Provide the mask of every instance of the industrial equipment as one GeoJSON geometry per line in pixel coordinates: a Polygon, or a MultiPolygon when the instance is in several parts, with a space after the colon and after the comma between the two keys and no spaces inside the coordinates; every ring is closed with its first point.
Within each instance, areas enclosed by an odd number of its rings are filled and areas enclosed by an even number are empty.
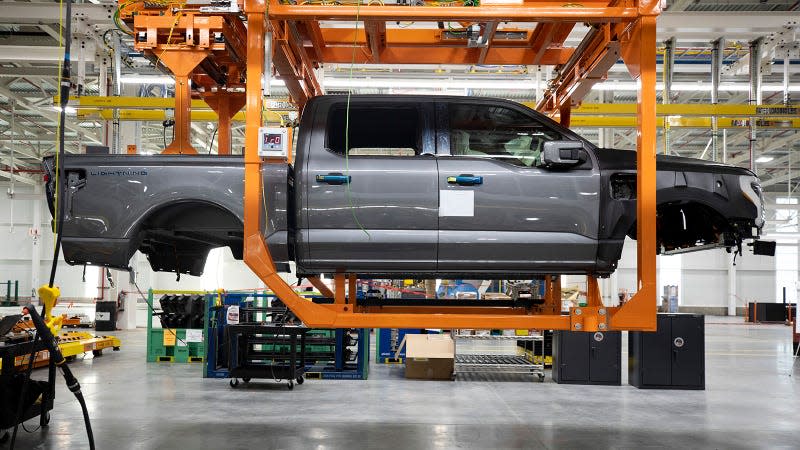
{"type": "MultiPolygon", "coordinates": [[[[225,378],[229,377],[228,362],[228,348],[226,344],[225,331],[228,325],[228,310],[232,307],[238,308],[240,316],[239,323],[279,324],[296,325],[301,324],[292,313],[271,293],[241,292],[224,292],[220,294],[209,294],[206,330],[208,347],[205,377],[216,378],[225,378]]],[[[369,366],[369,329],[308,329],[305,335],[305,379],[367,379],[369,366]]],[[[303,292],[312,301],[329,301],[313,292],[303,292]]],[[[287,344],[274,343],[283,354],[287,352],[287,344]]]]}
{"type": "Polygon", "coordinates": [[[533,375],[537,376],[539,381],[543,382],[545,377],[544,368],[544,354],[532,355],[503,353],[492,347],[475,347],[475,343],[485,343],[495,341],[532,341],[543,342],[544,338],[542,334],[532,334],[524,336],[497,334],[475,334],[465,333],[460,330],[454,330],[452,336],[456,343],[455,350],[455,364],[454,379],[458,374],[482,372],[495,373],[509,373],[533,375]],[[464,349],[466,343],[471,343],[473,348],[464,349]]]}
{"type": "Polygon", "coordinates": [[[703,314],[658,314],[658,328],[656,332],[630,332],[628,342],[628,376],[630,384],[639,388],[672,389],[705,389],[705,323],[703,314]]]}
{"type": "Polygon", "coordinates": [[[555,330],[553,345],[553,363],[552,376],[554,381],[561,384],[584,384],[621,385],[621,332],[606,332],[584,333],[561,330],[555,330]]]}
{"type": "Polygon", "coordinates": [[[376,362],[381,363],[403,363],[405,356],[405,349],[400,347],[400,345],[407,334],[416,334],[420,333],[420,329],[385,328],[375,328],[376,350],[376,362]]]}
{"type": "MultiPolygon", "coordinates": [[[[659,2],[640,0],[631,4],[583,5],[567,8],[536,4],[479,6],[474,2],[433,8],[414,5],[338,5],[292,4],[272,0],[265,2],[226,3],[203,6],[174,3],[129,2],[121,5],[115,17],[119,26],[130,28],[136,50],[168,67],[176,77],[175,138],[166,153],[196,153],[189,140],[192,85],[196,87],[219,114],[221,139],[229,142],[229,119],[246,100],[247,110],[243,257],[256,274],[307,324],[324,327],[397,326],[457,327],[546,328],[591,330],[604,329],[650,329],[654,328],[655,266],[655,123],[655,20],[662,8],[659,2]],[[303,301],[278,275],[280,255],[271,252],[262,235],[262,167],[277,166],[277,159],[262,161],[258,154],[259,129],[263,126],[262,92],[268,88],[270,62],[284,80],[293,102],[301,108],[322,91],[314,70],[320,63],[335,62],[401,64],[405,63],[510,64],[558,65],[560,70],[536,108],[560,116],[562,125],[568,125],[571,109],[621,56],[634,79],[639,80],[637,178],[637,235],[639,242],[638,296],[620,307],[606,308],[600,303],[595,280],[589,281],[587,307],[571,309],[569,316],[561,316],[549,306],[522,314],[514,309],[454,311],[437,307],[398,314],[396,310],[355,311],[344,302],[344,280],[355,277],[359,269],[348,261],[337,285],[335,305],[319,305],[303,301]],[[386,30],[386,20],[462,23],[461,34],[436,30],[386,30]],[[577,48],[562,45],[578,19],[593,26],[577,48]],[[338,26],[334,22],[351,21],[360,16],[365,26],[363,33],[338,26]],[[536,22],[534,28],[513,28],[514,22],[536,22]]],[[[159,264],[168,264],[168,258],[155,258],[159,264]]],[[[195,269],[174,267],[179,272],[195,269]]],[[[561,164],[554,157],[549,164],[561,164]]]]}
{"type": "Polygon", "coordinates": [[[205,349],[204,326],[206,306],[206,293],[199,291],[166,291],[149,289],[147,299],[148,304],[147,327],[147,362],[205,362],[205,349]],[[161,327],[153,327],[154,316],[159,319],[161,327]],[[155,309],[154,302],[156,295],[160,295],[158,305],[159,309],[155,309]]]}
{"type": "Polygon", "coordinates": [[[116,329],[118,305],[116,301],[98,301],[95,305],[95,331],[115,331],[116,329]]]}

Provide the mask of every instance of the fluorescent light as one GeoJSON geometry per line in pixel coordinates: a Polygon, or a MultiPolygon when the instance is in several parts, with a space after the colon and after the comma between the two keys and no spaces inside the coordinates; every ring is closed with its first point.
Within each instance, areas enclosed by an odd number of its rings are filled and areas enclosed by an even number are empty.
{"type": "Polygon", "coordinates": [[[161,76],[155,75],[140,75],[132,74],[130,75],[125,75],[121,76],[119,80],[121,84],[174,84],[174,77],[166,75],[161,76]]]}
{"type": "Polygon", "coordinates": [[[766,163],[771,161],[775,158],[774,157],[766,156],[762,156],[757,158],[756,158],[755,162],[758,163],[766,163]]]}
{"type": "MultiPolygon", "coordinates": [[[[605,82],[594,85],[592,90],[607,91],[636,91],[639,83],[633,82],[605,81],[605,82]]],[[[673,83],[671,89],[674,93],[676,91],[689,92],[711,92],[711,83],[706,83],[698,82],[696,83],[673,83]]],[[[719,91],[732,92],[749,92],[750,86],[745,83],[720,83],[719,91]]],[[[769,85],[762,85],[762,91],[767,92],[783,92],[783,85],[771,84],[769,85]]],[[[656,91],[662,91],[664,88],[663,82],[656,82],[656,91]]],[[[790,86],[789,92],[800,92],[800,86],[790,86]]]]}
{"type": "MultiPolygon", "coordinates": [[[[66,106],[65,109],[66,114],[75,114],[77,111],[75,107],[71,106],[66,106]]],[[[62,110],[60,106],[54,106],[53,109],[59,112],[62,110]]]]}
{"type": "Polygon", "coordinates": [[[536,82],[532,80],[522,80],[518,81],[512,80],[450,79],[446,78],[410,79],[378,78],[340,78],[326,78],[323,83],[324,87],[349,88],[398,88],[402,89],[413,88],[446,89],[491,89],[514,90],[536,90],[536,82]]]}

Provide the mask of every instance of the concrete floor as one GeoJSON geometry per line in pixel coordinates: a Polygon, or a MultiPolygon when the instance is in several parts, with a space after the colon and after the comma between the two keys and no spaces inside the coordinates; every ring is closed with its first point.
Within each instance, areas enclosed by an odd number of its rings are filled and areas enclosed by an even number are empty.
{"type": "MultiPolygon", "coordinates": [[[[372,448],[633,448],[656,447],[685,448],[798,448],[800,432],[800,363],[792,361],[789,328],[782,325],[744,325],[740,319],[707,317],[706,391],[638,390],[625,384],[617,387],[558,385],[549,378],[542,384],[512,375],[492,377],[473,376],[453,382],[404,380],[402,366],[372,365],[369,381],[335,381],[311,380],[289,392],[285,385],[266,381],[233,391],[226,380],[202,379],[200,365],[145,364],[145,331],[117,332],[123,341],[123,350],[94,359],[90,355],[71,364],[86,394],[98,449],[125,449],[372,448]]],[[[50,428],[30,434],[20,430],[17,449],[81,449],[88,448],[79,407],[60,380],[50,428]]]]}

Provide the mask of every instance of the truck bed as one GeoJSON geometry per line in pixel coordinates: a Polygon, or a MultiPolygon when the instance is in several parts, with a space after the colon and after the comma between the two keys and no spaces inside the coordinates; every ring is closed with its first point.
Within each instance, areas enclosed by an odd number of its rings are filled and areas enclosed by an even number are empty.
{"type": "MultiPolygon", "coordinates": [[[[137,249],[146,254],[154,270],[201,275],[208,252],[215,247],[228,246],[237,259],[242,259],[244,163],[241,156],[213,156],[67,155],[64,159],[64,217],[62,242],[65,260],[72,265],[88,263],[126,270],[131,257],[137,249]]],[[[274,164],[262,167],[266,208],[262,211],[262,232],[276,262],[284,263],[289,261],[289,195],[291,171],[290,166],[274,164]]],[[[48,180],[46,191],[51,214],[56,206],[54,195],[56,174],[54,157],[43,161],[48,180]]]]}

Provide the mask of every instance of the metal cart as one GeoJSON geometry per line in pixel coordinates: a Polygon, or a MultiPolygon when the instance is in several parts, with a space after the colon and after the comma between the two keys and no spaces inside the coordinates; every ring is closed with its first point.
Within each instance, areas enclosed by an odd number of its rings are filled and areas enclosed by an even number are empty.
{"type": "MultiPolygon", "coordinates": [[[[37,352],[47,352],[46,347],[42,341],[36,341],[35,347],[32,340],[18,343],[6,343],[0,342],[0,359],[2,359],[2,369],[0,369],[0,385],[9,388],[9,391],[15,391],[12,386],[15,378],[15,359],[19,357],[34,358],[37,352]]],[[[35,402],[29,407],[25,409],[17,422],[21,423],[39,417],[40,426],[48,426],[50,419],[50,411],[53,407],[55,392],[55,379],[56,369],[55,362],[50,358],[48,365],[48,375],[47,384],[42,393],[40,402],[35,402]]],[[[16,414],[18,395],[5,398],[12,404],[6,405],[0,405],[3,408],[12,408],[9,414],[1,414],[11,419],[0,421],[0,442],[7,438],[6,433],[2,431],[15,426],[13,418],[16,414]]],[[[27,358],[23,367],[27,368],[27,358]]],[[[30,383],[27,388],[33,389],[30,383]]]]}
{"type": "Polygon", "coordinates": [[[530,336],[478,335],[459,333],[459,330],[454,330],[453,337],[455,344],[455,362],[454,378],[460,373],[490,372],[495,373],[514,373],[536,375],[539,381],[543,382],[545,377],[544,370],[544,335],[530,336]],[[479,352],[473,353],[459,353],[459,342],[470,341],[474,342],[509,341],[515,342],[520,340],[541,341],[542,355],[520,355],[504,354],[488,351],[493,349],[483,349],[479,352]],[[541,356],[541,364],[534,361],[534,356],[541,356]]]}
{"type": "Polygon", "coordinates": [[[297,326],[280,326],[253,324],[243,324],[241,325],[228,325],[225,329],[225,339],[228,344],[228,367],[231,387],[237,387],[240,379],[247,384],[252,379],[273,379],[277,381],[288,380],[288,389],[294,389],[294,383],[300,384],[304,382],[304,374],[306,369],[305,356],[306,333],[309,328],[297,326]]]}

